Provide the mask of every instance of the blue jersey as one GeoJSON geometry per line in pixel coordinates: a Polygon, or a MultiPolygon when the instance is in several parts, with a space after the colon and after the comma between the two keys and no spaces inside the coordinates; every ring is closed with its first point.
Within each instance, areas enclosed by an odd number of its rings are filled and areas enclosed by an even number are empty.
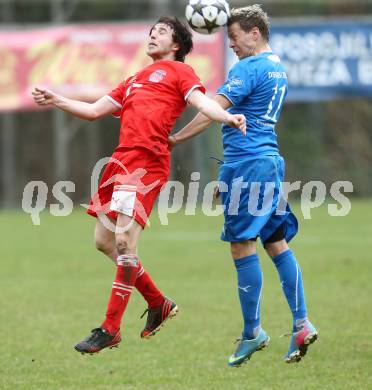
{"type": "Polygon", "coordinates": [[[226,162],[239,160],[259,155],[278,155],[277,136],[275,132],[275,126],[279,118],[288,88],[287,76],[278,56],[270,52],[266,52],[259,55],[245,58],[241,60],[233,66],[229,73],[227,81],[220,87],[217,93],[226,97],[233,105],[228,111],[232,114],[245,114],[247,122],[247,135],[243,136],[239,130],[223,125],[222,130],[223,136],[224,158],[226,162]]]}

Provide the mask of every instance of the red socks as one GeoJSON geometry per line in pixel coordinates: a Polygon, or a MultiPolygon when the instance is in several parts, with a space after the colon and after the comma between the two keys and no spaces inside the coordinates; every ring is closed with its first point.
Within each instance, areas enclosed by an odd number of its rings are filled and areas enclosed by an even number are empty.
{"type": "Polygon", "coordinates": [[[112,286],[112,290],[106,313],[106,320],[100,325],[111,334],[116,334],[120,329],[121,320],[127,306],[133,287],[137,288],[147,302],[149,307],[155,307],[164,303],[164,297],[160,290],[158,289],[149,275],[143,268],[136,255],[130,254],[118,256],[117,267],[116,276],[112,286]]]}
{"type": "Polygon", "coordinates": [[[139,262],[137,256],[132,254],[118,256],[117,262],[117,268],[115,280],[114,280],[111,294],[106,313],[106,318],[102,325],[103,328],[107,330],[111,334],[116,334],[120,329],[121,320],[127,306],[138,272],[138,264],[139,262]]]}
{"type": "Polygon", "coordinates": [[[149,307],[152,308],[160,305],[164,303],[164,297],[160,290],[158,289],[149,275],[145,270],[139,260],[138,269],[138,273],[135,285],[137,289],[142,295],[147,302],[149,307]]]}

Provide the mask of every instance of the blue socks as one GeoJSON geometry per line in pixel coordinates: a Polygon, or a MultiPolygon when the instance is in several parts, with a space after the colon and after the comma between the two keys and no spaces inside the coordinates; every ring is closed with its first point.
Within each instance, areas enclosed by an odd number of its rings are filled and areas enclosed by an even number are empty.
{"type": "MultiPolygon", "coordinates": [[[[260,304],[263,281],[261,268],[257,254],[250,255],[234,261],[237,272],[238,284],[238,290],[242,313],[244,321],[244,327],[242,335],[243,339],[251,339],[256,338],[261,328],[260,325],[260,304]]],[[[291,250],[287,250],[272,259],[278,271],[284,293],[293,316],[293,331],[297,331],[307,318],[307,314],[301,270],[297,261],[291,250]]]]}
{"type": "Polygon", "coordinates": [[[262,272],[257,254],[252,254],[254,255],[247,256],[234,261],[237,272],[238,284],[238,290],[242,313],[244,320],[244,327],[242,335],[243,339],[251,339],[256,338],[260,330],[260,303],[263,280],[262,277],[262,272]]]}
{"type": "Polygon", "coordinates": [[[293,316],[293,322],[294,324],[293,331],[297,330],[296,324],[300,325],[307,316],[307,312],[304,293],[301,270],[294,255],[290,249],[289,249],[279,255],[272,258],[273,261],[278,271],[284,293],[293,316]]]}

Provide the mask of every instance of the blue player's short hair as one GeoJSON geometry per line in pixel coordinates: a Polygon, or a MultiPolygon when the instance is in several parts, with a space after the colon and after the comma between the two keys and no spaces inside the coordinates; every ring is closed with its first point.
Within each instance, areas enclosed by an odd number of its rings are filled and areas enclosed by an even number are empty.
{"type": "Polygon", "coordinates": [[[228,21],[227,25],[230,26],[235,23],[238,23],[240,27],[243,31],[248,32],[254,27],[258,28],[263,38],[268,42],[270,35],[270,23],[268,15],[263,10],[260,5],[256,4],[241,8],[235,8],[231,10],[231,15],[228,21]]]}

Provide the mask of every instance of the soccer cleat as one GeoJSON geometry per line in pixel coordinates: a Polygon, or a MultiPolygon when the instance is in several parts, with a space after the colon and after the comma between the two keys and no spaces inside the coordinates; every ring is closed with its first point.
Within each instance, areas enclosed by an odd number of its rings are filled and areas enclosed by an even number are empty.
{"type": "Polygon", "coordinates": [[[166,297],[164,303],[156,307],[146,309],[141,318],[148,312],[147,321],[145,327],[140,334],[141,338],[149,338],[157,333],[161,328],[164,324],[167,319],[172,318],[176,315],[178,311],[178,307],[176,303],[167,298],[166,297]]]}
{"type": "Polygon", "coordinates": [[[75,350],[83,354],[86,353],[91,353],[89,354],[97,353],[103,349],[109,347],[107,348],[112,348],[117,347],[121,340],[120,330],[114,335],[110,334],[109,332],[102,328],[96,328],[92,330],[90,335],[85,339],[76,345],[74,346],[75,350]]]}
{"type": "Polygon", "coordinates": [[[309,345],[313,343],[317,340],[318,336],[317,331],[313,325],[307,320],[300,330],[291,334],[291,340],[289,349],[287,353],[284,358],[287,363],[291,363],[300,362],[302,358],[306,355],[309,345]]]}
{"type": "Polygon", "coordinates": [[[262,328],[257,337],[253,339],[238,339],[239,344],[235,352],[229,357],[228,361],[228,365],[234,367],[238,367],[249,360],[254,352],[261,350],[268,346],[270,338],[262,328]]]}

